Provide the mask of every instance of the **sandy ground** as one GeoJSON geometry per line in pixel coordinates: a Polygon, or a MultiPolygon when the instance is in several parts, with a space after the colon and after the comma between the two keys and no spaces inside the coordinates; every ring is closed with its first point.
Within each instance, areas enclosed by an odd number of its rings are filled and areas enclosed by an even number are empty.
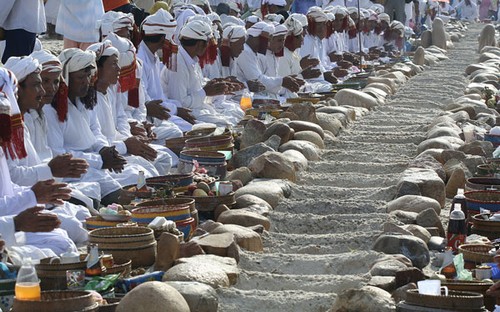
{"type": "MultiPolygon", "coordinates": [[[[380,255],[370,250],[386,219],[385,204],[394,198],[398,180],[412,158],[416,156],[417,145],[424,140],[423,128],[442,112],[444,100],[461,96],[466,84],[464,68],[476,60],[477,37],[484,24],[470,26],[466,37],[448,54],[450,60],[444,61],[413,78],[398,91],[385,105],[356,121],[353,126],[342,133],[335,142],[329,142],[320,161],[310,163],[310,168],[300,176],[300,180],[293,188],[292,196],[281,203],[270,216],[272,228],[264,237],[265,252],[261,254],[243,252],[240,264],[242,270],[239,282],[232,288],[219,290],[220,298],[220,311],[314,312],[329,311],[338,293],[347,288],[357,287],[369,280],[369,266],[380,255]]],[[[446,216],[449,210],[443,210],[442,217],[446,216]]]]}

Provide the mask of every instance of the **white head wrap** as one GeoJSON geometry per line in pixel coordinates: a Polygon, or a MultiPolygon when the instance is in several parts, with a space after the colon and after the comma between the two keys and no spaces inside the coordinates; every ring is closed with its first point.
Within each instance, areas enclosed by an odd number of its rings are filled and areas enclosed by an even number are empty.
{"type": "Polygon", "coordinates": [[[31,54],[32,57],[37,60],[42,66],[42,71],[51,72],[61,72],[62,70],[62,65],[59,59],[53,54],[50,51],[46,50],[39,50],[41,51],[36,51],[31,54]]]}
{"type": "Polygon", "coordinates": [[[346,8],[349,14],[350,15],[354,13],[356,13],[357,15],[358,9],[355,7],[348,7],[346,8]]]}
{"type": "Polygon", "coordinates": [[[145,35],[152,35],[165,34],[167,39],[171,40],[176,28],[177,24],[176,20],[172,16],[170,13],[162,9],[160,9],[154,14],[147,17],[143,22],[141,26],[142,30],[144,31],[145,35]]]}
{"type": "Polygon", "coordinates": [[[385,10],[383,5],[379,4],[374,4],[369,8],[372,10],[376,12],[377,14],[384,13],[385,10]]]}
{"type": "Polygon", "coordinates": [[[335,15],[333,13],[329,12],[326,13],[326,14],[328,21],[334,21],[335,19],[335,15]]]}
{"type": "Polygon", "coordinates": [[[229,41],[230,42],[235,42],[242,38],[245,38],[247,33],[245,27],[237,25],[229,25],[225,27],[224,26],[223,35],[223,39],[225,39],[229,41]]]}
{"type": "Polygon", "coordinates": [[[113,46],[110,40],[105,40],[105,41],[97,43],[90,45],[87,49],[88,51],[92,51],[95,53],[96,57],[96,62],[102,57],[116,55],[118,58],[120,54],[118,50],[114,47],[113,46]]]}
{"type": "Polygon", "coordinates": [[[131,65],[134,60],[135,62],[135,56],[136,50],[133,44],[130,40],[121,37],[115,34],[111,34],[107,38],[108,42],[109,40],[115,49],[116,48],[119,53],[119,67],[123,68],[131,65]]]}
{"type": "Polygon", "coordinates": [[[221,18],[220,17],[217,13],[213,12],[207,15],[208,19],[209,18],[212,23],[217,21],[220,22],[221,22],[221,18]]]}
{"type": "Polygon", "coordinates": [[[261,21],[260,17],[259,17],[255,15],[249,15],[245,20],[245,22],[253,23],[253,24],[257,23],[261,21]]]}
{"type": "Polygon", "coordinates": [[[308,26],[308,23],[307,16],[303,14],[297,13],[293,13],[288,17],[292,17],[297,20],[302,24],[302,27],[304,27],[308,26]]]}
{"type": "Polygon", "coordinates": [[[284,18],[282,15],[278,14],[275,14],[272,13],[268,14],[264,17],[264,21],[266,21],[278,23],[278,24],[283,22],[284,18]]]}
{"type": "MultiPolygon", "coordinates": [[[[1,123],[5,126],[7,133],[0,133],[0,137],[4,140],[2,147],[6,150],[6,154],[13,159],[20,159],[26,157],[26,152],[24,142],[24,132],[21,113],[15,95],[17,88],[17,79],[11,71],[5,68],[0,68],[0,115],[3,115],[1,123]],[[6,137],[10,134],[10,138],[6,137]],[[7,125],[3,124],[5,122],[7,125]]],[[[10,185],[2,185],[3,176],[6,172],[0,172],[0,190],[5,192],[10,185]]],[[[10,194],[5,195],[10,195],[14,192],[10,188],[10,194]]]]}
{"type": "Polygon", "coordinates": [[[227,3],[230,9],[236,11],[234,12],[240,13],[240,10],[237,4],[235,3],[237,2],[230,1],[228,2],[227,3]]]}
{"type": "Polygon", "coordinates": [[[186,38],[208,41],[209,39],[213,37],[212,29],[210,25],[200,20],[195,20],[187,23],[181,30],[180,34],[179,39],[186,38]]]}
{"type": "Polygon", "coordinates": [[[66,85],[69,81],[69,74],[86,68],[91,67],[96,68],[96,64],[95,61],[96,57],[94,51],[83,51],[77,48],[70,48],[62,51],[59,58],[63,66],[63,70],[62,74],[66,85]]]}
{"type": "Polygon", "coordinates": [[[226,15],[223,19],[223,25],[232,24],[243,26],[245,25],[245,21],[244,23],[241,19],[234,16],[230,16],[226,15]]]}
{"type": "Polygon", "coordinates": [[[389,25],[390,21],[390,16],[388,14],[384,13],[380,13],[378,16],[378,18],[379,22],[384,21],[388,23],[389,25]]]}
{"type": "Polygon", "coordinates": [[[260,36],[264,28],[270,25],[265,22],[261,21],[262,22],[258,22],[253,25],[247,31],[247,33],[249,36],[256,37],[260,36]]]}
{"type": "Polygon", "coordinates": [[[303,26],[299,20],[292,15],[288,17],[284,24],[287,28],[290,34],[294,36],[298,36],[303,33],[303,26]]]}
{"type": "Polygon", "coordinates": [[[103,37],[107,36],[111,33],[116,32],[123,28],[127,28],[129,30],[133,30],[134,20],[134,16],[130,13],[127,14],[122,12],[108,11],[103,16],[101,20],[101,32],[103,37]]]}
{"type": "Polygon", "coordinates": [[[208,5],[209,7],[209,3],[208,0],[189,0],[188,3],[189,4],[191,4],[197,6],[203,6],[208,5]]]}
{"type": "Polygon", "coordinates": [[[400,33],[400,37],[404,37],[405,31],[405,27],[401,22],[397,21],[393,21],[390,25],[390,28],[396,30],[398,30],[400,33]]]}
{"type": "Polygon", "coordinates": [[[263,3],[265,4],[267,3],[268,5],[285,6],[287,5],[286,0],[264,0],[263,3]]]}
{"type": "Polygon", "coordinates": [[[4,67],[10,70],[15,76],[17,78],[18,82],[22,82],[29,75],[37,71],[41,71],[42,67],[38,61],[31,56],[16,57],[12,56],[14,57],[10,57],[4,65],[4,67]]]}
{"type": "Polygon", "coordinates": [[[196,16],[196,14],[194,10],[190,9],[186,9],[179,12],[177,16],[177,24],[174,35],[175,40],[178,40],[181,30],[184,26],[189,20],[190,17],[196,16]]]}
{"type": "Polygon", "coordinates": [[[15,76],[11,71],[6,68],[0,67],[0,94],[4,93],[7,100],[8,101],[2,100],[2,113],[8,114],[12,116],[16,115],[21,113],[20,112],[15,94],[17,91],[17,86],[18,82],[15,76]]]}
{"type": "Polygon", "coordinates": [[[273,34],[275,30],[275,26],[271,24],[266,23],[266,26],[263,27],[262,32],[262,33],[266,33],[270,35],[268,36],[272,36],[272,34],[273,34]]]}
{"type": "Polygon", "coordinates": [[[312,7],[310,7],[308,11],[307,16],[313,19],[314,19],[315,22],[324,22],[328,21],[328,19],[326,15],[320,7],[314,6],[312,7]]]}
{"type": "Polygon", "coordinates": [[[288,33],[288,29],[285,25],[281,24],[276,26],[275,25],[272,35],[273,37],[282,36],[286,36],[288,33]]]}

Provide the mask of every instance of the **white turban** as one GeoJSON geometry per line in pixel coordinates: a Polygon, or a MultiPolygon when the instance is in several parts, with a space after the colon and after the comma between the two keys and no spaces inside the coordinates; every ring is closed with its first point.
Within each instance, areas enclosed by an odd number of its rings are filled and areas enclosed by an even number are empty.
{"type": "Polygon", "coordinates": [[[354,13],[356,13],[357,15],[358,9],[355,7],[348,7],[346,8],[349,14],[350,15],[354,13]]]}
{"type": "Polygon", "coordinates": [[[305,27],[309,25],[308,24],[307,16],[303,14],[297,13],[293,13],[288,17],[292,17],[300,22],[304,28],[305,27]]]}
{"type": "Polygon", "coordinates": [[[212,29],[210,25],[200,20],[195,20],[189,22],[181,29],[179,39],[188,38],[198,40],[208,41],[209,39],[213,38],[212,29]]]}
{"type": "Polygon", "coordinates": [[[267,3],[269,5],[284,6],[283,7],[287,5],[286,0],[264,0],[263,3],[265,4],[267,3]]]}
{"type": "Polygon", "coordinates": [[[217,13],[213,12],[211,13],[207,15],[206,15],[210,20],[212,23],[217,21],[220,22],[221,22],[221,18],[220,17],[217,13]]]}
{"type": "Polygon", "coordinates": [[[198,6],[202,6],[209,5],[209,4],[208,0],[191,0],[187,3],[198,6]]]}
{"type": "Polygon", "coordinates": [[[327,19],[330,21],[334,21],[335,19],[335,15],[333,13],[329,12],[327,14],[326,12],[327,19]]]}
{"type": "Polygon", "coordinates": [[[245,20],[245,22],[248,22],[253,24],[257,23],[261,21],[260,17],[259,17],[255,15],[249,15],[245,20]]]}
{"type": "Polygon", "coordinates": [[[42,67],[38,61],[31,56],[13,57],[10,57],[4,65],[4,67],[10,70],[15,76],[17,78],[18,82],[22,82],[29,75],[37,71],[41,71],[42,67]]]}
{"type": "Polygon", "coordinates": [[[242,38],[245,38],[247,33],[245,27],[237,25],[229,25],[224,28],[223,33],[223,39],[227,40],[230,42],[235,42],[242,38]]]}
{"type": "Polygon", "coordinates": [[[274,22],[279,24],[280,23],[284,20],[284,17],[282,15],[278,14],[277,14],[269,13],[271,14],[267,14],[264,18],[264,21],[274,22]]]}
{"type": "Polygon", "coordinates": [[[37,60],[42,66],[42,71],[51,72],[61,72],[62,70],[62,65],[59,59],[53,54],[50,51],[46,50],[39,50],[41,51],[36,51],[31,54],[32,57],[37,60]]]}
{"type": "Polygon", "coordinates": [[[328,21],[328,19],[325,13],[320,7],[314,6],[312,7],[310,7],[307,13],[307,16],[311,18],[316,22],[324,22],[328,21]]]}
{"type": "Polygon", "coordinates": [[[4,94],[7,100],[2,101],[2,113],[8,114],[12,116],[20,113],[20,109],[19,109],[15,95],[17,91],[17,86],[18,82],[15,76],[11,71],[6,68],[0,67],[0,95],[4,94]]]}
{"type": "Polygon", "coordinates": [[[303,26],[301,22],[298,19],[291,15],[285,22],[284,25],[286,26],[289,31],[289,33],[293,35],[294,36],[298,36],[303,33],[303,26]]]}
{"type": "Polygon", "coordinates": [[[286,36],[288,33],[288,29],[285,25],[281,24],[276,26],[275,25],[272,35],[274,37],[282,36],[286,36]]]}
{"type": "Polygon", "coordinates": [[[110,40],[105,40],[105,41],[97,43],[90,45],[87,49],[87,51],[92,51],[95,53],[96,57],[96,62],[102,57],[116,55],[118,58],[120,54],[118,50],[114,47],[113,46],[110,40]]]}
{"type": "Polygon", "coordinates": [[[234,16],[226,15],[223,18],[223,26],[229,24],[233,24],[237,25],[244,26],[245,24],[241,19],[234,16]]]}
{"type": "Polygon", "coordinates": [[[172,15],[163,9],[159,9],[156,13],[147,17],[143,22],[141,26],[142,30],[143,30],[145,35],[152,35],[165,34],[167,39],[171,40],[176,28],[177,24],[176,20],[172,16],[172,15]]]}
{"type": "Polygon", "coordinates": [[[265,22],[261,21],[262,22],[258,22],[251,26],[247,31],[248,35],[253,37],[257,37],[261,35],[264,28],[270,25],[265,22]]]}
{"type": "Polygon", "coordinates": [[[370,13],[369,20],[374,21],[378,21],[378,14],[374,11],[370,9],[367,11],[370,13]]]}
{"type": "Polygon", "coordinates": [[[13,159],[21,159],[27,156],[24,143],[24,136],[21,112],[20,111],[15,95],[17,88],[17,79],[11,71],[5,68],[0,68],[0,121],[4,127],[0,127],[0,136],[4,142],[3,142],[2,147],[6,150],[6,154],[13,159]]]}
{"type": "Polygon", "coordinates": [[[230,9],[236,11],[234,12],[240,13],[240,10],[237,4],[235,3],[237,2],[230,1],[227,3],[230,9]]]}
{"type": "Polygon", "coordinates": [[[390,21],[390,16],[388,14],[384,13],[380,13],[378,16],[378,19],[380,22],[383,21],[387,22],[389,25],[390,21]]]}
{"type": "Polygon", "coordinates": [[[133,30],[134,20],[134,16],[130,13],[127,14],[122,12],[108,11],[103,16],[101,20],[101,32],[103,37],[105,37],[112,33],[116,32],[123,28],[127,28],[129,30],[133,30]]]}
{"type": "Polygon", "coordinates": [[[69,84],[69,74],[86,68],[91,67],[96,68],[96,64],[95,61],[96,57],[94,51],[83,51],[77,48],[70,48],[62,51],[59,58],[63,66],[63,70],[62,74],[65,82],[69,84]]]}
{"type": "Polygon", "coordinates": [[[266,22],[266,26],[263,27],[262,32],[262,33],[266,33],[270,35],[268,36],[272,36],[272,34],[273,34],[275,30],[275,26],[271,24],[267,24],[266,22]]]}
{"type": "Polygon", "coordinates": [[[390,25],[390,28],[396,30],[398,30],[400,33],[400,37],[404,37],[405,31],[405,27],[401,22],[397,21],[393,21],[390,25]]]}
{"type": "Polygon", "coordinates": [[[133,44],[130,40],[121,37],[115,34],[111,34],[106,39],[111,42],[112,46],[116,48],[119,53],[119,65],[121,68],[129,66],[135,61],[136,50],[133,44]]]}
{"type": "Polygon", "coordinates": [[[372,10],[376,12],[377,14],[384,13],[385,10],[383,5],[379,4],[374,4],[369,8],[372,10]]]}

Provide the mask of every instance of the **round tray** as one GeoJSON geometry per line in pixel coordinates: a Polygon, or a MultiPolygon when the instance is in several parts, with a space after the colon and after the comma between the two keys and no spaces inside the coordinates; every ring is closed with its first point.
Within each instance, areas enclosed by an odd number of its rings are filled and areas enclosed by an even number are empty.
{"type": "Polygon", "coordinates": [[[482,311],[484,304],[483,295],[473,292],[449,291],[449,296],[442,296],[423,295],[418,293],[417,289],[411,289],[406,291],[406,303],[419,306],[431,308],[450,309],[457,311],[482,311]]]}
{"type": "Polygon", "coordinates": [[[464,244],[458,247],[458,251],[463,254],[464,260],[468,262],[482,263],[489,262],[494,262],[493,256],[489,255],[489,251],[494,245],[474,244],[464,244]]]}

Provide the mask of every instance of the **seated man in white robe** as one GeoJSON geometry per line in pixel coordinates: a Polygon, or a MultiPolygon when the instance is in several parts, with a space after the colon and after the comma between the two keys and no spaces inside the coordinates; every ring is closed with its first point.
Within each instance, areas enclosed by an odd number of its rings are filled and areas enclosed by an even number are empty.
{"type": "MultiPolygon", "coordinates": [[[[86,173],[88,166],[85,160],[72,158],[71,155],[64,155],[57,157],[49,164],[42,163],[33,147],[29,133],[23,122],[24,130],[24,145],[27,155],[26,157],[7,157],[9,170],[11,174],[13,173],[17,180],[22,181],[21,185],[30,187],[34,185],[38,182],[53,179],[54,175],[62,178],[67,177],[73,177],[77,178],[86,173]]],[[[13,57],[9,58],[4,67],[11,70],[18,79],[19,83],[18,92],[18,102],[20,111],[23,115],[27,113],[28,109],[38,109],[45,92],[42,86],[42,78],[40,77],[41,67],[38,62],[30,56],[25,57],[13,57]]],[[[61,205],[56,207],[50,207],[53,213],[56,213],[60,218],[62,222],[62,228],[66,230],[69,236],[75,243],[80,244],[85,243],[88,238],[87,232],[82,223],[86,218],[90,217],[90,213],[88,209],[82,206],[65,202],[61,205]]]]}
{"type": "Polygon", "coordinates": [[[224,81],[214,80],[205,83],[202,73],[198,58],[204,55],[209,44],[209,41],[214,39],[211,26],[200,20],[195,20],[186,24],[181,30],[179,38],[181,44],[179,48],[179,52],[177,60],[177,67],[175,71],[166,68],[161,72],[162,85],[166,94],[173,99],[179,101],[184,108],[190,109],[197,120],[203,122],[212,123],[222,127],[232,124],[233,126],[240,121],[235,118],[224,114],[219,114],[207,98],[208,97],[223,95],[229,92],[228,84],[224,81]]]}
{"type": "Polygon", "coordinates": [[[172,39],[177,23],[171,14],[160,8],[154,15],[147,16],[142,25],[143,39],[138,48],[137,57],[142,61],[142,74],[140,78],[146,89],[146,107],[148,117],[153,118],[154,128],[158,141],[163,140],[160,144],[163,144],[164,140],[170,138],[181,137],[183,133],[191,130],[194,120],[189,110],[182,107],[180,103],[170,100],[170,95],[163,92],[162,86],[160,80],[160,75],[162,70],[165,66],[160,60],[157,54],[159,50],[163,50],[163,58],[167,66],[174,66],[176,53],[174,53],[177,46],[173,44],[172,39]]]}
{"type": "Polygon", "coordinates": [[[83,101],[89,105],[95,98],[85,98],[89,93],[90,80],[92,71],[95,67],[95,54],[91,52],[85,52],[78,49],[68,49],[62,51],[59,58],[63,66],[62,78],[56,97],[51,105],[45,105],[43,109],[48,125],[48,143],[54,155],[69,153],[76,157],[83,158],[89,163],[89,171],[80,181],[99,182],[101,190],[101,203],[105,205],[117,202],[120,195],[122,186],[111,174],[122,172],[126,163],[125,159],[118,154],[114,147],[108,146],[108,142],[100,132],[100,126],[94,112],[87,109],[83,101]]]}

